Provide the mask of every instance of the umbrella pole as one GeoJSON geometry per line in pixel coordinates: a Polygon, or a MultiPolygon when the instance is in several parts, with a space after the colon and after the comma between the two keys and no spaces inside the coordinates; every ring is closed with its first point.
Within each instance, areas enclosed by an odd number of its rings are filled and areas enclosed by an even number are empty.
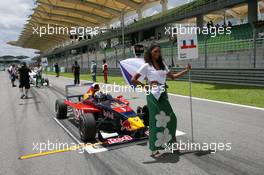
{"type": "Polygon", "coordinates": [[[191,75],[191,71],[190,69],[188,73],[189,79],[189,93],[190,99],[189,97],[190,101],[190,108],[191,122],[191,134],[192,144],[194,142],[194,138],[193,125],[193,116],[192,101],[192,82],[191,75]]]}

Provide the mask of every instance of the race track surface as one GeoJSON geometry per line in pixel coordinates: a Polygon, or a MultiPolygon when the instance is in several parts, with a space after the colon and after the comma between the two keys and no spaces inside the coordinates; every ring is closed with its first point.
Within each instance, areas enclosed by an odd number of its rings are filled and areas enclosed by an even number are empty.
{"type": "MultiPolygon", "coordinates": [[[[225,175],[233,174],[240,175],[248,174],[253,175],[257,174],[262,175],[264,171],[264,110],[253,109],[230,105],[198,100],[193,100],[194,134],[195,141],[201,143],[231,143],[231,151],[217,151],[215,154],[201,151],[183,151],[179,154],[175,154],[165,153],[162,158],[156,159],[150,157],[150,153],[147,144],[131,145],[127,145],[111,150],[93,154],[85,153],[80,153],[73,151],[49,155],[25,160],[19,160],[19,156],[35,153],[33,149],[33,143],[47,143],[48,141],[56,143],[69,143],[76,142],[55,121],[54,105],[57,98],[63,98],[65,84],[72,84],[73,80],[61,77],[57,78],[53,76],[48,77],[51,83],[50,87],[37,88],[32,87],[29,94],[30,99],[20,100],[20,93],[18,88],[12,88],[7,73],[1,72],[0,75],[0,143],[0,174],[17,175],[30,175],[53,174],[60,175],[65,174],[82,175],[129,174],[133,175],[168,174],[193,175],[195,174],[204,175],[212,174],[225,175]]],[[[178,130],[187,134],[178,137],[178,141],[187,141],[191,139],[190,120],[189,99],[175,96],[170,96],[169,98],[178,119],[178,130]]],[[[134,92],[123,94],[126,98],[131,99],[131,105],[134,109],[139,105],[143,105],[146,103],[144,94],[134,92]]],[[[113,96],[118,95],[113,92],[113,96]]]]}

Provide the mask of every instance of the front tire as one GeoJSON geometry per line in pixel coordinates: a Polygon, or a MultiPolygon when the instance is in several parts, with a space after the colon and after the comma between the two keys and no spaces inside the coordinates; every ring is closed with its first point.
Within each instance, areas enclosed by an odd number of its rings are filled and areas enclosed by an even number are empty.
{"type": "Polygon", "coordinates": [[[144,105],[142,108],[142,118],[144,122],[145,126],[149,126],[149,110],[147,106],[148,105],[144,105]]]}
{"type": "Polygon", "coordinates": [[[80,137],[83,142],[86,142],[95,140],[96,134],[96,122],[95,118],[93,114],[89,113],[90,114],[85,114],[80,117],[79,124],[79,129],[80,137]]]}
{"type": "Polygon", "coordinates": [[[56,118],[60,119],[64,119],[67,118],[67,105],[65,104],[63,99],[57,99],[55,105],[56,118]]]}

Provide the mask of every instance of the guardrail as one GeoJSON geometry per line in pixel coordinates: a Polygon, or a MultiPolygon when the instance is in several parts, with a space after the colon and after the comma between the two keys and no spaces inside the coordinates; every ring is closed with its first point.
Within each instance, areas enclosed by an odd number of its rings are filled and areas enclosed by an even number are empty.
{"type": "MultiPolygon", "coordinates": [[[[211,69],[197,68],[193,68],[191,73],[193,82],[217,83],[224,84],[244,85],[251,86],[255,86],[264,87],[264,69],[211,69]]],[[[108,68],[109,72],[108,70],[110,76],[121,76],[121,72],[119,68],[108,68]]],[[[178,79],[178,81],[187,81],[188,79],[188,75],[184,75],[184,76],[178,79]]],[[[172,68],[169,70],[176,72],[183,70],[182,68],[172,68]]],[[[102,70],[103,69],[98,69],[97,71],[97,75],[103,75],[102,70]]],[[[86,73],[91,71],[86,68],[87,69],[82,69],[81,73],[86,73]]]]}
{"type": "MultiPolygon", "coordinates": [[[[243,85],[254,86],[263,86],[264,88],[264,69],[203,69],[196,68],[192,69],[192,81],[195,82],[218,83],[225,84],[243,85]]],[[[120,69],[116,68],[109,68],[109,75],[121,75],[120,69]]],[[[182,81],[187,80],[189,75],[185,75],[178,80],[182,81]]],[[[176,72],[183,70],[180,68],[173,68],[170,70],[174,71],[178,71],[176,72]]],[[[101,74],[101,70],[99,70],[98,72],[100,76],[101,74]]]]}

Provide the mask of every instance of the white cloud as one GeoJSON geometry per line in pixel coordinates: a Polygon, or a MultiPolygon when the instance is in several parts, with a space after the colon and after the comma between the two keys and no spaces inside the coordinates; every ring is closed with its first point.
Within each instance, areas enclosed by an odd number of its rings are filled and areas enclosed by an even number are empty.
{"type": "MultiPolygon", "coordinates": [[[[154,15],[161,12],[162,10],[160,3],[157,3],[157,4],[150,8],[145,10],[143,13],[144,18],[145,17],[154,15]]],[[[191,0],[168,0],[168,9],[172,9],[173,8],[184,4],[188,2],[189,1],[191,0]]]]}
{"type": "Polygon", "coordinates": [[[168,0],[168,8],[170,9],[175,7],[178,6],[182,5],[188,2],[190,0],[168,0]]]}
{"type": "Polygon", "coordinates": [[[0,52],[0,56],[5,55],[23,55],[30,56],[30,57],[34,56],[34,50],[21,48],[8,45],[6,42],[17,40],[19,35],[21,32],[25,23],[28,18],[28,16],[32,13],[31,9],[34,5],[34,1],[32,0],[9,0],[7,1],[1,1],[0,8],[0,45],[1,49],[0,52]]]}

